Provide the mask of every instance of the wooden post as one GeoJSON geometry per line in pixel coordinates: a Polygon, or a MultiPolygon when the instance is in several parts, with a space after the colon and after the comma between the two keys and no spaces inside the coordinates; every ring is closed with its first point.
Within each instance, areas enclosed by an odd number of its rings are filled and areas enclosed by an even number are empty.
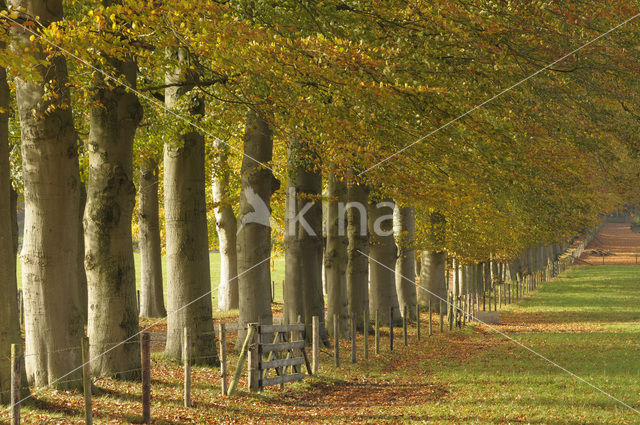
{"type": "Polygon", "coordinates": [[[357,324],[357,316],[356,312],[353,312],[351,318],[351,363],[356,363],[357,361],[356,356],[356,352],[357,346],[356,348],[357,324]]]}
{"type": "Polygon", "coordinates": [[[338,315],[334,313],[334,354],[335,366],[336,368],[340,367],[339,348],[339,342],[340,338],[339,331],[338,315]]]}
{"type": "Polygon", "coordinates": [[[443,305],[443,301],[441,300],[439,300],[439,304],[440,310],[439,308],[440,322],[440,331],[441,333],[444,332],[444,322],[443,305]]]}
{"type": "Polygon", "coordinates": [[[466,327],[468,302],[467,303],[468,298],[468,294],[464,294],[461,299],[462,305],[461,311],[462,317],[462,325],[466,327]]]}
{"type": "Polygon", "coordinates": [[[23,327],[24,325],[24,294],[23,290],[19,290],[18,293],[18,300],[19,316],[20,326],[23,327]]]}
{"type": "Polygon", "coordinates": [[[369,317],[369,313],[368,309],[365,308],[364,312],[363,313],[363,326],[364,324],[363,330],[364,344],[363,342],[364,350],[364,359],[367,360],[368,358],[368,351],[369,347],[368,338],[368,331],[370,324],[369,317]]]}
{"type": "Polygon", "coordinates": [[[421,337],[420,317],[420,308],[419,304],[416,304],[416,316],[417,336],[417,340],[420,341],[421,337]]]}
{"type": "Polygon", "coordinates": [[[408,307],[405,303],[403,314],[404,312],[403,321],[403,327],[404,345],[408,347],[408,307]]]}
{"type": "Polygon", "coordinates": [[[498,297],[499,291],[498,293],[498,289],[494,284],[493,291],[494,307],[494,311],[498,312],[498,297]]]}
{"type": "Polygon", "coordinates": [[[151,389],[150,362],[150,332],[143,332],[141,336],[141,357],[142,379],[142,415],[143,423],[149,425],[150,423],[151,389]]]}
{"type": "Polygon", "coordinates": [[[237,363],[233,378],[230,384],[229,389],[227,394],[230,396],[235,394],[235,393],[243,367],[244,362],[247,356],[248,349],[251,341],[253,341],[257,326],[257,324],[249,324],[247,334],[244,342],[243,343],[237,363]]]}
{"type": "Polygon", "coordinates": [[[218,323],[218,327],[220,359],[221,364],[220,368],[221,380],[221,391],[223,396],[227,395],[228,388],[227,383],[227,364],[226,341],[226,331],[224,323],[218,323]]]}
{"type": "Polygon", "coordinates": [[[81,339],[82,359],[83,387],[84,391],[85,413],[85,423],[88,425],[92,425],[92,392],[90,374],[90,365],[89,342],[88,336],[81,339]]]}
{"type": "Polygon", "coordinates": [[[448,305],[447,303],[448,311],[448,319],[449,331],[452,331],[453,329],[455,313],[454,310],[454,299],[453,294],[450,294],[448,298],[449,300],[448,305]]]}
{"type": "Polygon", "coordinates": [[[312,319],[312,374],[315,375],[317,374],[319,367],[319,334],[320,324],[318,316],[313,316],[312,319]]]}
{"type": "Polygon", "coordinates": [[[253,337],[249,344],[248,351],[248,387],[249,391],[254,392],[260,391],[260,375],[259,366],[260,356],[258,348],[258,342],[260,339],[260,327],[255,322],[248,325],[250,328],[254,328],[253,337]]]}
{"type": "Polygon", "coordinates": [[[11,374],[10,385],[11,387],[10,391],[11,413],[10,415],[11,425],[19,425],[21,420],[20,415],[21,377],[21,345],[15,344],[11,344],[11,374]]]}
{"type": "Polygon", "coordinates": [[[274,303],[275,299],[275,281],[272,281],[271,284],[271,303],[274,303]]]}
{"type": "Polygon", "coordinates": [[[192,407],[191,400],[191,339],[190,332],[188,327],[184,327],[183,338],[183,348],[182,352],[184,375],[184,407],[188,408],[192,407]]]}
{"type": "Polygon", "coordinates": [[[431,336],[433,332],[432,321],[432,308],[431,299],[429,296],[428,307],[429,320],[428,325],[428,332],[429,336],[431,336]]]}
{"type": "Polygon", "coordinates": [[[389,312],[389,343],[390,351],[393,351],[393,339],[394,335],[393,326],[393,307],[390,307],[389,312]]]}
{"type": "Polygon", "coordinates": [[[379,310],[376,310],[375,315],[375,333],[374,338],[375,354],[378,355],[380,351],[380,336],[379,315],[379,310]]]}

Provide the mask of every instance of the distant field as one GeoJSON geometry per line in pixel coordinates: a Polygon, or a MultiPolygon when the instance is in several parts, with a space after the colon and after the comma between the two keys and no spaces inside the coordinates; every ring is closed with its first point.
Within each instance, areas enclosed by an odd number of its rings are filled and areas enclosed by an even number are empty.
{"type": "MultiPolygon", "coordinates": [[[[272,262],[272,280],[276,282],[275,299],[276,302],[282,302],[282,283],[284,279],[284,257],[276,257],[272,262]]],[[[218,285],[220,277],[219,265],[220,259],[220,253],[210,253],[210,261],[211,279],[213,291],[212,296],[214,307],[217,305],[217,292],[215,289],[218,285]]],[[[140,255],[136,252],[134,256],[136,271],[137,287],[140,288],[140,255]]],[[[21,265],[19,260],[17,264],[18,287],[21,288],[21,265]]],[[[165,296],[166,294],[166,261],[164,256],[163,259],[163,280],[165,287],[165,296]]]]}

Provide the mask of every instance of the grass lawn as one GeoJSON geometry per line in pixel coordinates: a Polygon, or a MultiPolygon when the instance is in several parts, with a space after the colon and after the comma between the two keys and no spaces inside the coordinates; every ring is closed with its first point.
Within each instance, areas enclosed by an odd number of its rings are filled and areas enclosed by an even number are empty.
{"type": "MultiPolygon", "coordinates": [[[[423,340],[417,343],[415,324],[410,327],[410,345],[404,347],[400,330],[396,330],[396,349],[390,353],[387,345],[388,329],[383,329],[380,355],[374,355],[371,336],[368,361],[362,357],[362,336],[358,338],[358,364],[350,364],[349,341],[343,341],[341,368],[334,368],[330,349],[322,350],[320,373],[300,383],[287,385],[283,392],[277,388],[258,394],[241,393],[233,397],[220,397],[218,370],[198,367],[193,374],[195,408],[185,409],[181,405],[182,377],[180,367],[156,354],[153,360],[153,417],[157,424],[202,423],[352,423],[517,424],[640,424],[639,415],[486,327],[475,325],[451,332],[439,333],[437,323],[432,337],[425,336],[427,315],[422,314],[423,340]]],[[[640,407],[640,267],[627,266],[576,267],[503,311],[498,329],[635,408],[640,407]]],[[[121,423],[140,422],[140,387],[138,383],[124,383],[102,378],[95,383],[101,392],[94,404],[96,423],[121,423]]],[[[82,423],[82,400],[79,394],[47,390],[38,396],[38,403],[24,408],[24,423],[42,423],[45,417],[56,417],[55,423],[82,423]]],[[[236,358],[231,356],[231,373],[235,367],[236,358]]]]}
{"type": "MultiPolygon", "coordinates": [[[[271,261],[272,273],[272,280],[276,282],[275,289],[275,301],[282,302],[282,285],[284,278],[284,257],[276,257],[271,261]]],[[[212,295],[214,310],[217,305],[217,293],[216,289],[218,285],[220,277],[219,265],[220,261],[220,253],[210,253],[210,265],[212,289],[213,289],[212,295]]],[[[134,257],[136,272],[137,287],[140,288],[140,255],[136,252],[134,257]]],[[[163,282],[165,289],[165,297],[166,295],[166,259],[163,255],[162,259],[163,277],[163,282]]],[[[21,288],[21,265],[19,260],[17,264],[18,287],[21,288]]]]}

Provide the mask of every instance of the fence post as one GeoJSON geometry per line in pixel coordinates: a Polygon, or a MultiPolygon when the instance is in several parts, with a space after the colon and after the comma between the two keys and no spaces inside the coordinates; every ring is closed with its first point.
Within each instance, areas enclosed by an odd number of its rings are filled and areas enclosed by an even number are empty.
{"type": "Polygon", "coordinates": [[[364,329],[363,333],[364,341],[364,359],[367,360],[368,358],[368,351],[369,347],[368,338],[368,331],[370,323],[369,322],[369,313],[368,308],[365,308],[364,312],[363,313],[363,321],[364,329]]]}
{"type": "Polygon", "coordinates": [[[431,297],[429,297],[428,306],[429,319],[428,326],[428,333],[430,337],[432,334],[432,310],[431,297]]]}
{"type": "Polygon", "coordinates": [[[24,326],[24,294],[23,290],[19,290],[18,293],[18,302],[20,326],[24,326]]]}
{"type": "Polygon", "coordinates": [[[442,300],[439,300],[439,304],[440,326],[440,331],[441,333],[444,332],[444,319],[443,308],[443,304],[442,300]]]}
{"type": "Polygon", "coordinates": [[[150,423],[151,388],[150,365],[150,332],[143,332],[141,336],[141,357],[142,379],[142,409],[143,423],[149,425],[150,423]]]}
{"type": "Polygon", "coordinates": [[[416,315],[417,335],[417,340],[420,341],[421,337],[420,315],[420,305],[418,304],[416,304],[416,315]]]}
{"type": "Polygon", "coordinates": [[[11,425],[20,425],[20,417],[21,373],[21,345],[15,344],[11,344],[11,381],[10,383],[11,387],[10,391],[11,407],[11,425]]]}
{"type": "Polygon", "coordinates": [[[221,365],[220,369],[221,379],[221,387],[222,395],[226,397],[228,389],[227,382],[227,374],[226,335],[225,323],[219,323],[218,326],[219,341],[220,347],[220,359],[221,365]]]}
{"type": "Polygon", "coordinates": [[[86,425],[92,425],[92,392],[90,376],[90,363],[89,340],[86,336],[81,339],[82,361],[83,384],[85,408],[85,421],[86,425]]]}
{"type": "Polygon", "coordinates": [[[258,341],[261,341],[260,334],[260,326],[254,322],[248,325],[254,328],[253,337],[251,341],[250,340],[248,359],[248,387],[251,392],[258,392],[260,389],[260,373],[259,366],[260,356],[258,348],[258,341]]]}
{"type": "Polygon", "coordinates": [[[140,290],[137,290],[136,293],[137,301],[138,311],[138,315],[140,314],[141,308],[141,299],[140,290]]]}
{"type": "Polygon", "coordinates": [[[394,340],[393,342],[394,337],[393,326],[393,307],[390,307],[389,312],[389,343],[390,351],[393,351],[394,345],[393,347],[394,340]]]}
{"type": "Polygon", "coordinates": [[[243,343],[237,363],[236,369],[232,380],[229,387],[227,394],[230,396],[234,394],[236,390],[240,376],[242,372],[244,362],[247,355],[248,348],[251,342],[254,338],[257,324],[248,324],[248,329],[246,337],[243,343]]]}
{"type": "Polygon", "coordinates": [[[403,311],[404,315],[403,320],[403,327],[404,345],[408,347],[408,306],[405,304],[403,311]]]}
{"type": "Polygon", "coordinates": [[[379,346],[380,340],[380,336],[379,315],[379,310],[377,309],[375,313],[375,331],[374,338],[375,354],[378,355],[380,351],[380,344],[379,346]]]}
{"type": "Polygon", "coordinates": [[[357,346],[356,348],[357,324],[357,316],[356,312],[353,312],[351,318],[351,363],[356,363],[357,359],[356,358],[356,352],[357,346]]]}
{"type": "Polygon", "coordinates": [[[316,375],[318,371],[319,365],[319,316],[313,316],[312,319],[312,371],[313,375],[316,375]]]}
{"type": "Polygon", "coordinates": [[[182,355],[183,359],[184,379],[184,407],[188,408],[192,407],[191,404],[191,339],[190,332],[188,327],[184,327],[183,340],[183,347],[182,355]]]}
{"type": "Polygon", "coordinates": [[[336,368],[340,367],[339,348],[339,344],[340,336],[338,318],[340,317],[336,314],[334,314],[334,356],[335,366],[336,368]]]}

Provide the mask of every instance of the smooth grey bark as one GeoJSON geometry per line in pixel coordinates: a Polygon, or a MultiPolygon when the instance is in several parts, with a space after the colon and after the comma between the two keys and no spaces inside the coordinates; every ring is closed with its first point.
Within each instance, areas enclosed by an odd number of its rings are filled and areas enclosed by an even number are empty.
{"type": "Polygon", "coordinates": [[[485,284],[484,269],[484,263],[479,263],[476,265],[475,276],[475,282],[474,293],[477,294],[481,294],[483,290],[485,284]]]}
{"type": "Polygon", "coordinates": [[[272,324],[271,297],[271,271],[270,267],[271,247],[271,228],[269,224],[271,197],[280,187],[280,181],[274,177],[272,170],[261,165],[272,161],[273,149],[272,131],[266,119],[256,112],[250,111],[247,115],[244,139],[244,154],[241,169],[241,191],[238,218],[239,228],[237,236],[239,305],[239,317],[238,348],[243,343],[246,333],[244,329],[247,323],[258,322],[265,324],[272,324]]]}
{"type": "MultiPolygon", "coordinates": [[[[16,78],[16,95],[21,128],[24,191],[25,197],[25,226],[22,251],[22,281],[25,307],[26,369],[29,382],[38,388],[52,384],[57,389],[81,388],[81,350],[63,350],[69,347],[78,347],[84,333],[82,311],[78,283],[78,246],[79,174],[76,133],[74,128],[65,57],[57,54],[47,62],[36,67],[35,71],[42,77],[40,82],[20,76],[16,78]],[[45,95],[45,83],[49,86],[47,91],[56,95],[45,95]]],[[[24,10],[25,18],[40,16],[39,22],[45,27],[63,18],[62,0],[11,0],[10,5],[16,10],[24,10]]],[[[12,31],[16,49],[33,48],[38,59],[45,59],[45,55],[29,39],[31,34],[13,26],[12,31]]]]}
{"type": "Polygon", "coordinates": [[[427,306],[431,300],[432,311],[439,312],[440,301],[443,300],[443,308],[447,309],[444,303],[447,299],[447,286],[445,273],[446,271],[446,253],[442,252],[426,251],[421,251],[421,268],[420,285],[427,290],[420,289],[418,293],[418,302],[423,306],[427,306]]]}
{"type": "MultiPolygon", "coordinates": [[[[89,310],[87,332],[90,342],[91,369],[93,376],[112,376],[118,379],[135,379],[139,377],[140,351],[137,334],[139,329],[135,270],[133,253],[131,224],[136,192],[133,180],[133,143],[137,127],[142,117],[142,108],[136,95],[121,86],[109,87],[100,78],[94,88],[94,95],[99,104],[91,109],[88,149],[89,155],[89,175],[84,219],[85,237],[85,267],[87,279],[89,310]],[[114,342],[125,341],[131,342],[114,346],[114,342]],[[99,355],[109,349],[109,355],[99,355]]],[[[111,59],[112,65],[126,80],[129,85],[135,88],[137,65],[131,60],[123,61],[111,59]]]]}
{"type": "Polygon", "coordinates": [[[229,186],[229,180],[228,147],[220,139],[216,139],[213,144],[219,153],[215,161],[216,168],[213,179],[212,190],[220,256],[220,279],[218,287],[218,310],[227,311],[238,308],[239,298],[238,290],[236,237],[237,227],[237,221],[230,201],[229,186]]]}
{"type": "Polygon", "coordinates": [[[347,253],[348,239],[344,230],[346,226],[346,216],[340,210],[339,205],[347,202],[347,187],[346,182],[331,172],[328,177],[327,226],[327,235],[324,261],[327,296],[327,331],[333,337],[334,325],[334,315],[338,315],[340,336],[347,336],[349,332],[347,290],[347,253]]]}
{"type": "Polygon", "coordinates": [[[306,339],[311,342],[312,332],[312,316],[320,317],[320,338],[327,343],[324,315],[324,301],[322,285],[323,242],[322,231],[322,176],[317,167],[318,159],[305,141],[298,140],[295,135],[290,138],[288,157],[288,167],[287,192],[285,206],[285,263],[284,308],[283,316],[285,323],[295,323],[299,316],[306,327],[306,339]]]}
{"type": "Polygon", "coordinates": [[[517,282],[522,273],[522,262],[520,257],[515,258],[510,261],[509,265],[509,276],[512,282],[517,282]]]}
{"type": "Polygon", "coordinates": [[[400,311],[404,314],[404,307],[407,306],[410,319],[415,319],[416,315],[415,307],[417,303],[417,287],[415,283],[416,271],[415,246],[415,210],[411,207],[400,207],[396,206],[394,209],[394,234],[397,247],[398,256],[395,268],[395,281],[400,311]]]}
{"type": "Polygon", "coordinates": [[[363,312],[369,308],[369,261],[367,257],[369,253],[369,238],[367,228],[367,209],[369,194],[369,188],[365,185],[354,182],[347,186],[347,234],[348,238],[347,257],[347,288],[348,310],[350,316],[355,312],[359,329],[363,329],[363,312]]]}
{"type": "Polygon", "coordinates": [[[470,282],[473,278],[473,273],[472,269],[473,265],[460,265],[460,295],[464,295],[469,292],[470,282]]]}
{"type": "Polygon", "coordinates": [[[78,284],[80,301],[84,324],[88,324],[88,293],[87,278],[84,261],[85,259],[84,220],[84,216],[87,199],[87,190],[85,185],[82,181],[80,184],[80,200],[78,212],[78,258],[77,262],[78,270],[78,284]]]}
{"type": "Polygon", "coordinates": [[[162,268],[160,227],[159,218],[159,183],[158,166],[156,160],[143,160],[140,170],[138,218],[139,227],[138,244],[140,255],[141,280],[140,285],[140,316],[157,318],[166,316],[166,310],[164,302],[164,294],[162,268]]]}
{"type": "MultiPolygon", "coordinates": [[[[182,360],[182,343],[184,328],[189,328],[192,341],[191,353],[197,364],[214,365],[219,363],[213,326],[208,234],[206,211],[205,144],[204,135],[188,127],[174,140],[166,142],[164,148],[164,174],[167,283],[167,341],[164,354],[173,359],[182,360]]],[[[188,107],[187,113],[196,119],[205,113],[204,100],[187,86],[165,88],[165,105],[173,110],[182,99],[188,107]]],[[[181,48],[175,53],[180,65],[165,77],[166,84],[174,84],[184,81],[184,69],[181,65],[189,62],[187,50],[181,48]]]]}
{"type": "Polygon", "coordinates": [[[402,316],[398,310],[399,306],[395,280],[395,268],[397,257],[397,250],[393,234],[393,214],[394,204],[389,200],[378,203],[370,203],[368,210],[369,250],[369,274],[370,296],[369,310],[372,318],[378,310],[380,323],[387,326],[390,322],[389,309],[394,308],[393,323],[401,323],[402,316]]]}
{"type": "MultiPolygon", "coordinates": [[[[16,206],[14,192],[11,186],[10,176],[8,130],[8,123],[10,91],[6,79],[6,72],[4,68],[0,68],[0,291],[2,295],[0,303],[0,358],[4,359],[0,363],[0,404],[6,404],[10,403],[11,362],[5,360],[11,358],[11,344],[22,344],[19,326],[19,320],[17,298],[16,262],[17,238],[17,230],[14,234],[14,221],[16,206]]],[[[4,4],[0,1],[0,9],[4,9],[4,4]]],[[[28,391],[25,381],[22,386],[28,391]]],[[[0,47],[5,48],[2,43],[0,47]]]]}

